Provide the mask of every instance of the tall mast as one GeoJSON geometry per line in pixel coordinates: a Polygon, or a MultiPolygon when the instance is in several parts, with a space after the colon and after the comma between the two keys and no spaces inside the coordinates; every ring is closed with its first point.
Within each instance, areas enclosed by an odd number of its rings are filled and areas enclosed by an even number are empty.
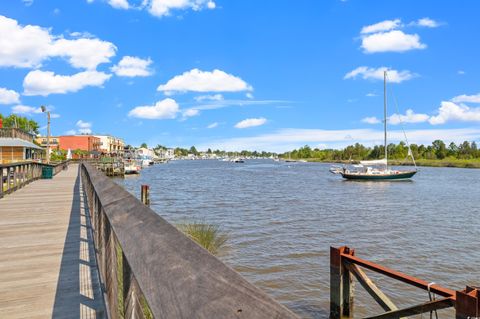
{"type": "Polygon", "coordinates": [[[387,146],[387,99],[386,86],[387,76],[387,72],[385,69],[384,74],[384,143],[385,159],[387,160],[388,155],[387,146]]]}

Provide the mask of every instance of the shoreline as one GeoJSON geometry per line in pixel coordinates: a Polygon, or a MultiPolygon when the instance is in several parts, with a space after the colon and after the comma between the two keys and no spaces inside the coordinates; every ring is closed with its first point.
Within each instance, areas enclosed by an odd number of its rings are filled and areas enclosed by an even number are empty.
{"type": "MultiPolygon", "coordinates": [[[[446,167],[480,169],[480,159],[470,160],[445,159],[443,160],[429,160],[421,159],[416,161],[417,166],[430,167],[446,167]]],[[[360,161],[339,160],[335,161],[329,160],[324,160],[316,158],[310,158],[308,159],[301,159],[310,162],[330,163],[343,164],[356,164],[360,161]]],[[[388,163],[394,166],[413,166],[413,162],[406,162],[399,160],[392,160],[388,163]]]]}

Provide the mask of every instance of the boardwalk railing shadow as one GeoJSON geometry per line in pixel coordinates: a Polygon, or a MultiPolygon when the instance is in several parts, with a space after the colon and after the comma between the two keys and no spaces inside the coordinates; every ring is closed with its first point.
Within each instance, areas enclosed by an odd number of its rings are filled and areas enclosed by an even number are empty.
{"type": "Polygon", "coordinates": [[[103,318],[104,312],[104,307],[96,269],[95,254],[90,229],[88,215],[88,206],[81,187],[80,175],[78,175],[75,182],[69,222],[64,244],[52,316],[52,318],[103,318]]]}

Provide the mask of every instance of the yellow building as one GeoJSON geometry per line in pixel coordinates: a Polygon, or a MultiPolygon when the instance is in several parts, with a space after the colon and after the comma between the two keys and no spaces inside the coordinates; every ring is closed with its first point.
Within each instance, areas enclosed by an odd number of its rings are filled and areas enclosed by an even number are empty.
{"type": "MultiPolygon", "coordinates": [[[[49,140],[50,142],[50,149],[53,150],[58,150],[59,148],[60,142],[60,138],[51,136],[49,140]]],[[[44,148],[46,149],[47,145],[47,137],[45,136],[35,137],[35,142],[40,145],[44,148]]]]}
{"type": "Polygon", "coordinates": [[[40,159],[43,152],[42,148],[33,143],[34,135],[16,128],[0,128],[0,164],[6,164],[40,159]]]}

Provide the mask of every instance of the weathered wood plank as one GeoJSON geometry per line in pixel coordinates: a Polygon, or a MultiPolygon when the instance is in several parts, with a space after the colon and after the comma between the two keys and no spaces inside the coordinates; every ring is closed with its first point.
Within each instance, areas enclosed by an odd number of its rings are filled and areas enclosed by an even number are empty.
{"type": "Polygon", "coordinates": [[[361,269],[357,266],[351,263],[345,262],[345,265],[349,270],[355,277],[366,291],[370,294],[379,305],[386,311],[398,310],[398,307],[389,299],[361,269]]]}
{"type": "Polygon", "coordinates": [[[87,230],[87,223],[84,199],[80,182],[77,165],[72,165],[69,169],[58,174],[54,179],[36,181],[15,192],[0,199],[0,311],[2,318],[100,318],[104,310],[100,295],[100,289],[94,265],[92,241],[87,230]]]}

